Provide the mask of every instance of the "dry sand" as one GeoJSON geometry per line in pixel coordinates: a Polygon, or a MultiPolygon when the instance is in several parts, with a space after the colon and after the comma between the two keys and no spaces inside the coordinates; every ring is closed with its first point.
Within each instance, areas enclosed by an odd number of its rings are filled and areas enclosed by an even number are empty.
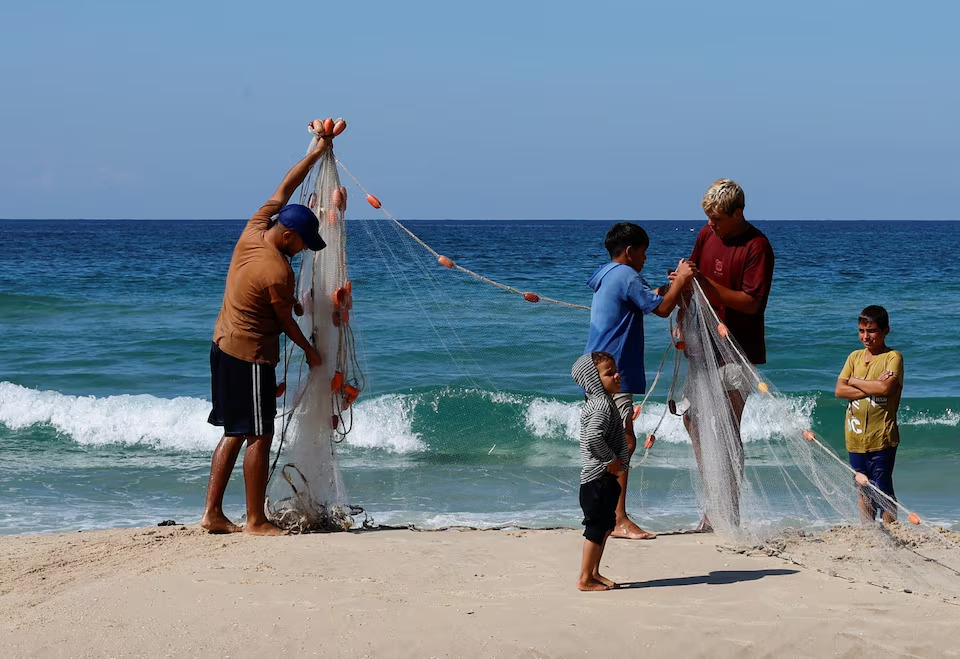
{"type": "Polygon", "coordinates": [[[934,594],[886,588],[798,564],[802,547],[794,547],[789,557],[718,549],[716,537],[700,534],[662,536],[654,541],[609,541],[602,572],[624,584],[620,590],[581,594],[574,587],[582,539],[576,530],[426,531],[392,530],[274,538],[208,535],[196,526],[4,537],[0,541],[0,657],[39,656],[300,656],[387,657],[480,656],[558,657],[620,654],[626,657],[789,657],[860,656],[960,657],[960,607],[934,594]]]}

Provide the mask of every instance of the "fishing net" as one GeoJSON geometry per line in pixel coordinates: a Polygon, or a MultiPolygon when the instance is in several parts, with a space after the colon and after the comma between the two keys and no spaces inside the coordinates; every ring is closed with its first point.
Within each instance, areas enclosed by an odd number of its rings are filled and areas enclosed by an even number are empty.
{"type": "MultiPolygon", "coordinates": [[[[583,349],[588,318],[586,302],[582,278],[571,278],[563,263],[530,262],[528,245],[515,239],[518,226],[546,244],[541,253],[557,253],[588,241],[563,229],[541,232],[518,223],[508,229],[476,231],[472,223],[416,223],[416,233],[381,208],[388,219],[344,222],[338,164],[376,209],[382,206],[329,151],[304,187],[302,198],[321,218],[327,249],[304,260],[299,274],[300,295],[307,312],[300,322],[326,359],[321,369],[306,369],[296,348],[287,349],[285,368],[292,393],[284,405],[283,446],[270,487],[270,510],[280,525],[303,531],[348,528],[361,509],[347,501],[363,505],[364,525],[398,525],[422,528],[578,526],[581,515],[578,506],[578,416],[582,398],[566,374],[583,349]],[[351,274],[358,283],[358,344],[350,331],[349,302],[338,301],[338,290],[353,298],[346,271],[346,230],[355,249],[363,248],[351,274]],[[463,252],[473,257],[463,264],[454,259],[463,252]],[[350,405],[361,388],[365,396],[350,405]]],[[[955,600],[960,594],[960,555],[956,534],[926,523],[868,484],[858,484],[841,451],[811,430],[811,400],[782,393],[744,355],[697,285],[667,329],[647,332],[648,371],[658,366],[634,422],[640,446],[633,458],[627,509],[654,530],[692,529],[703,516],[727,551],[769,554],[843,578],[955,600]],[[878,521],[884,514],[899,521],[885,525],[878,521]]],[[[686,239],[674,249],[690,249],[686,239]]]]}
{"type": "Polygon", "coordinates": [[[960,534],[927,524],[854,471],[806,425],[804,416],[798,413],[791,398],[784,395],[748,361],[725,325],[721,323],[699,285],[695,281],[693,294],[682,305],[672,334],[676,350],[674,376],[667,403],[668,414],[680,417],[690,437],[695,466],[689,471],[704,525],[735,551],[756,551],[785,558],[849,580],[869,582],[882,587],[922,592],[955,600],[960,594],[960,548],[955,544],[960,534]],[[742,427],[763,430],[743,442],[742,427]]]}
{"type": "MultiPolygon", "coordinates": [[[[346,234],[344,216],[347,194],[340,182],[332,148],[328,148],[311,170],[301,188],[300,203],[314,211],[320,222],[320,233],[327,246],[319,252],[305,252],[297,274],[297,297],[303,312],[298,321],[300,328],[324,359],[319,367],[307,368],[302,350],[290,341],[286,342],[283,356],[284,390],[279,428],[279,449],[271,471],[267,506],[270,517],[279,527],[300,532],[346,530],[355,524],[353,516],[363,510],[349,504],[334,446],[351,430],[353,422],[353,403],[363,388],[363,375],[356,363],[354,335],[348,320],[353,304],[351,283],[347,276],[346,234]]],[[[308,153],[316,147],[318,136],[324,129],[321,122],[311,122],[310,127],[313,134],[308,153]]]]}

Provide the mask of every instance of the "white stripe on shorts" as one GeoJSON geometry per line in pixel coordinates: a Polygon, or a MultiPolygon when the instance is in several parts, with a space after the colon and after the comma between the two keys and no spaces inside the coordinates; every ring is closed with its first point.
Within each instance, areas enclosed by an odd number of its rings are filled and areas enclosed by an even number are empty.
{"type": "Polygon", "coordinates": [[[260,364],[254,362],[253,367],[253,375],[252,379],[253,385],[254,425],[254,434],[257,436],[261,435],[263,430],[261,414],[260,391],[260,364]]]}

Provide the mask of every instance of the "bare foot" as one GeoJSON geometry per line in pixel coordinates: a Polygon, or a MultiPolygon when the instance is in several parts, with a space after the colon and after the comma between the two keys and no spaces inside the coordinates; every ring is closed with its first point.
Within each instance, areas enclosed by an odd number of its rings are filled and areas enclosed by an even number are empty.
{"type": "Polygon", "coordinates": [[[619,587],[617,583],[603,576],[596,572],[593,576],[594,580],[604,584],[610,589],[615,589],[619,587]]]}
{"type": "Polygon", "coordinates": [[[715,532],[709,520],[706,515],[704,515],[695,530],[696,532],[710,533],[715,532]]]}
{"type": "Polygon", "coordinates": [[[651,540],[657,538],[656,533],[646,531],[641,528],[632,521],[628,519],[626,521],[618,522],[610,537],[630,539],[651,540]]]}
{"type": "Polygon", "coordinates": [[[578,579],[577,584],[578,591],[603,591],[608,590],[611,588],[604,583],[591,578],[591,579],[584,581],[578,579]]]}
{"type": "Polygon", "coordinates": [[[286,531],[269,522],[264,522],[256,525],[252,525],[248,522],[241,531],[246,534],[260,536],[271,536],[290,535],[289,531],[286,531]]]}
{"type": "Polygon", "coordinates": [[[209,516],[205,514],[201,521],[201,527],[205,529],[208,533],[215,534],[237,533],[243,531],[243,528],[233,523],[224,516],[209,516]]]}

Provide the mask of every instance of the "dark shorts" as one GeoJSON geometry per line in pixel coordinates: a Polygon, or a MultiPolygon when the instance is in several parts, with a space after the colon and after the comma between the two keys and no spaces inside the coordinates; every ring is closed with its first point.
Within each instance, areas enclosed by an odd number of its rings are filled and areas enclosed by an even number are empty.
{"type": "Polygon", "coordinates": [[[607,471],[597,479],[580,485],[579,498],[581,508],[584,514],[583,524],[585,528],[583,535],[586,539],[597,544],[602,544],[607,533],[615,528],[616,516],[616,508],[619,498],[621,489],[616,477],[607,471]]]}
{"type": "Polygon", "coordinates": [[[855,471],[865,474],[870,482],[892,499],[896,499],[893,486],[892,475],[895,463],[897,447],[890,447],[879,451],[864,453],[848,453],[851,466],[855,471]]]}
{"type": "Polygon", "coordinates": [[[275,366],[268,364],[253,363],[238,359],[223,352],[213,342],[210,353],[212,408],[207,423],[223,427],[225,436],[259,436],[273,434],[276,411],[276,383],[275,366]]]}

